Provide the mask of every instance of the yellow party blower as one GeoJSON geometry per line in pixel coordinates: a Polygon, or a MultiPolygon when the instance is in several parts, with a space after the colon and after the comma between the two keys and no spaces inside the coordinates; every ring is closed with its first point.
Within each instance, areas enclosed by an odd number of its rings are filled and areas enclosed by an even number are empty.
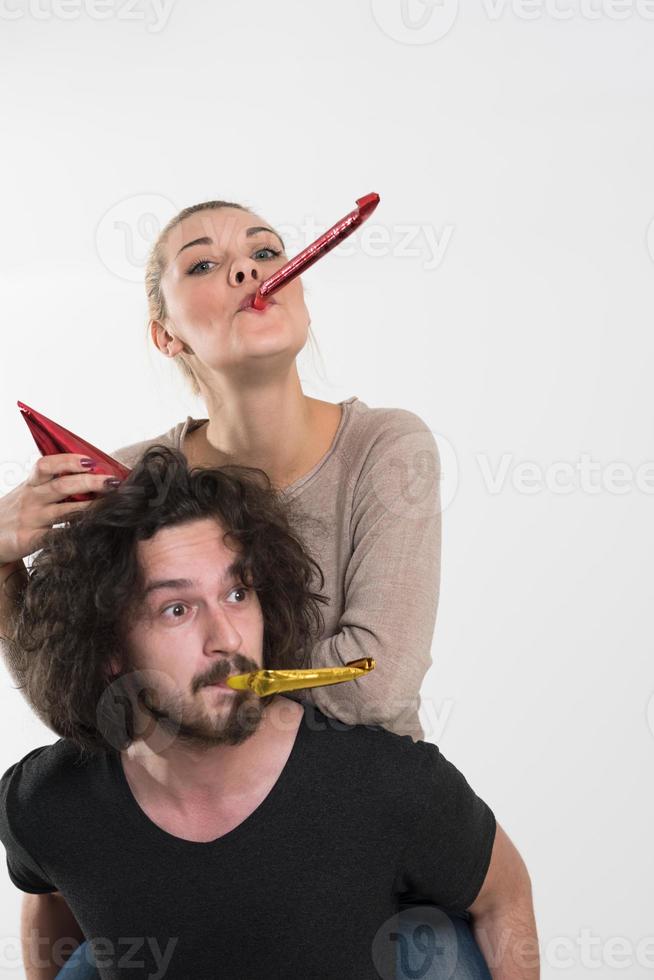
{"type": "Polygon", "coordinates": [[[364,676],[376,667],[374,658],[363,658],[349,662],[345,666],[336,668],[271,670],[264,669],[228,677],[224,683],[237,690],[250,690],[260,697],[265,697],[271,694],[299,689],[340,683],[364,676]]]}

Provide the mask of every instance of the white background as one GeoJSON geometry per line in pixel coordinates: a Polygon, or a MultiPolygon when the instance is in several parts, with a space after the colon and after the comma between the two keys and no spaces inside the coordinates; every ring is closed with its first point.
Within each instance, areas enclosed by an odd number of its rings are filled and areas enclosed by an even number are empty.
{"type": "MultiPolygon", "coordinates": [[[[366,226],[303,276],[320,356],[302,352],[300,370],[307,394],[335,402],[355,394],[370,405],[410,408],[425,420],[440,442],[444,480],[442,587],[423,716],[426,731],[491,806],[524,857],[533,878],[544,977],[643,978],[654,970],[654,922],[652,918],[654,714],[652,669],[653,529],[652,403],[654,264],[647,241],[654,212],[654,4],[610,0],[507,3],[473,0],[460,10],[450,0],[428,7],[394,0],[176,2],[159,10],[152,0],[106,0],[102,8],[76,0],[1,0],[2,128],[1,345],[0,349],[1,493],[24,479],[37,454],[15,404],[21,399],[106,450],[160,433],[188,414],[206,415],[173,368],[146,341],[142,262],[156,229],[179,208],[214,197],[240,201],[284,231],[292,254],[354,207],[354,199],[374,189],[382,202],[366,226]]],[[[0,771],[55,735],[39,724],[2,670],[0,771]]],[[[0,978],[21,977],[17,944],[20,895],[4,873],[0,877],[0,978]]]]}

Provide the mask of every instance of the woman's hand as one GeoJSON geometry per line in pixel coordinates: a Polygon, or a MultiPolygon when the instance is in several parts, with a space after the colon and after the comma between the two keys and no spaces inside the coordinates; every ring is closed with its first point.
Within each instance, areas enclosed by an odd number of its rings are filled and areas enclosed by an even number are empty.
{"type": "Polygon", "coordinates": [[[14,563],[38,550],[44,534],[54,525],[65,522],[67,516],[88,506],[94,500],[61,502],[71,495],[91,492],[100,493],[114,488],[105,482],[111,478],[104,474],[89,473],[89,466],[83,466],[81,461],[87,458],[78,454],[67,453],[39,457],[27,480],[0,499],[0,566],[14,563]]]}

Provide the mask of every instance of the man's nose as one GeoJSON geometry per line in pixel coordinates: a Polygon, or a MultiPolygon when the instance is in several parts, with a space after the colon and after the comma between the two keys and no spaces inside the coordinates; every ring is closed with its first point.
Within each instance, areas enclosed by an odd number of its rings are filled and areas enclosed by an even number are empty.
{"type": "Polygon", "coordinates": [[[239,632],[224,609],[218,607],[210,611],[207,624],[204,647],[204,652],[206,656],[212,657],[218,654],[232,654],[240,649],[242,638],[239,632]]]}

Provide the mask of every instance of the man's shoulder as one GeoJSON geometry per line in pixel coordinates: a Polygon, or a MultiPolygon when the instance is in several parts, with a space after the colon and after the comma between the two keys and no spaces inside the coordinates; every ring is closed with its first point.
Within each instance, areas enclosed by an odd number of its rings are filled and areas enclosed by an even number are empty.
{"type": "Polygon", "coordinates": [[[43,807],[44,801],[54,792],[61,792],[67,780],[79,773],[85,762],[78,747],[69,739],[60,739],[55,743],[35,748],[9,767],[0,778],[0,796],[6,805],[11,797],[12,803],[22,809],[32,804],[43,807]]]}
{"type": "Polygon", "coordinates": [[[389,775],[393,771],[412,777],[434,763],[440,751],[435,744],[421,740],[416,741],[408,734],[403,735],[390,731],[379,724],[356,724],[346,723],[325,714],[315,705],[307,703],[305,707],[306,715],[305,725],[309,731],[325,737],[323,743],[343,752],[357,757],[370,766],[385,768],[389,775]]]}
{"type": "Polygon", "coordinates": [[[421,817],[437,772],[438,748],[430,743],[414,742],[410,735],[400,735],[373,724],[345,724],[316,710],[307,717],[309,733],[309,746],[303,757],[305,765],[304,784],[316,795],[330,820],[335,813],[359,826],[361,820],[370,821],[380,839],[387,835],[394,840],[412,828],[421,817]]]}

